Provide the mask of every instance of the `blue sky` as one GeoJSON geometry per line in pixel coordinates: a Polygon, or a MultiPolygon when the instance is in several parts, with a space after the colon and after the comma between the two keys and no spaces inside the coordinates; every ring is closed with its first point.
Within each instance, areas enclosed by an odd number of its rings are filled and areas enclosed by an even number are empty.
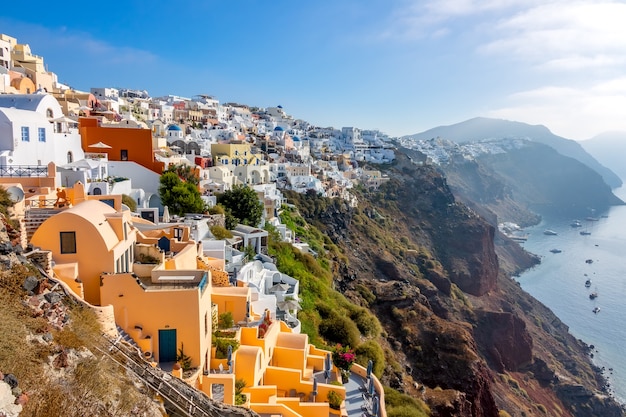
{"type": "Polygon", "coordinates": [[[573,139],[586,139],[605,131],[626,130],[626,2],[607,0],[322,0],[303,2],[283,0],[243,0],[239,2],[202,0],[140,1],[90,3],[68,1],[57,4],[30,2],[27,12],[17,1],[3,6],[0,32],[16,37],[20,43],[28,43],[33,53],[44,57],[49,70],[57,73],[60,81],[82,91],[95,87],[124,87],[147,90],[153,96],[171,94],[190,96],[201,93],[214,95],[222,102],[237,102],[260,107],[282,105],[289,114],[321,126],[376,128],[394,136],[416,133],[440,125],[452,124],[477,116],[493,117],[545,125],[557,134],[573,139]]]}

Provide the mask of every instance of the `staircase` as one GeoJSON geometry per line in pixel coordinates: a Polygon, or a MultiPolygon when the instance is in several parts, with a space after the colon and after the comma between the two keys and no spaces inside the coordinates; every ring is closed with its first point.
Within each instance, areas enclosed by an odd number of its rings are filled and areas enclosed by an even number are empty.
{"type": "Polygon", "coordinates": [[[24,220],[27,237],[27,241],[31,242],[30,241],[32,237],[42,223],[49,218],[54,215],[66,209],[63,208],[56,209],[54,208],[32,208],[26,211],[24,220]]]}
{"type": "Polygon", "coordinates": [[[189,417],[258,417],[258,414],[251,410],[239,407],[230,406],[210,399],[206,394],[192,387],[183,381],[166,372],[152,366],[141,358],[140,350],[123,342],[125,338],[122,332],[119,337],[115,340],[104,337],[110,345],[108,352],[103,352],[118,363],[134,373],[150,388],[162,397],[169,406],[176,409],[177,414],[189,417]]]}

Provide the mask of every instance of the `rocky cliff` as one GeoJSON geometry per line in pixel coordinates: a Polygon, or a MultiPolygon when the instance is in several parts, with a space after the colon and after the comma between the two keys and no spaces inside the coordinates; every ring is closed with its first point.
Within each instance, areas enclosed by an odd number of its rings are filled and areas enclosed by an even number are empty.
{"type": "Polygon", "coordinates": [[[347,260],[337,259],[335,286],[353,302],[367,307],[376,314],[384,328],[382,343],[390,362],[381,379],[390,386],[425,400],[435,416],[498,416],[502,409],[512,416],[623,416],[623,409],[607,395],[601,373],[591,364],[587,346],[569,334],[566,327],[546,308],[524,292],[505,272],[533,265],[533,258],[511,248],[499,251],[504,261],[500,263],[494,245],[494,228],[473,210],[455,200],[444,177],[434,167],[413,165],[408,159],[401,157],[387,172],[391,180],[376,190],[360,189],[359,208],[351,208],[344,204],[319,204],[324,210],[309,210],[303,200],[313,198],[293,194],[289,196],[307,220],[326,233],[341,249],[347,260]]]}

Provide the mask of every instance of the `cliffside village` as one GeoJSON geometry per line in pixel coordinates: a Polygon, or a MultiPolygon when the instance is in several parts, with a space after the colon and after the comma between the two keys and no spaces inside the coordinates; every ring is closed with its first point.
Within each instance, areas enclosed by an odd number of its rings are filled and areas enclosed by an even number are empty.
{"type": "Polygon", "coordinates": [[[145,91],[110,88],[93,88],[88,92],[76,91],[58,82],[56,74],[47,71],[42,57],[32,54],[28,46],[7,35],[0,35],[0,182],[15,204],[10,214],[21,224],[21,245],[30,250],[24,255],[41,265],[47,274],[99,313],[105,332],[114,338],[125,338],[151,364],[175,375],[217,401],[235,404],[236,380],[244,380],[244,406],[264,416],[385,415],[383,387],[369,369],[353,364],[351,379],[342,386],[340,369],[330,360],[331,352],[315,348],[300,330],[299,281],[278,271],[267,252],[268,233],[263,226],[271,223],[283,239],[307,253],[312,251],[279,220],[279,212],[285,201],[281,190],[313,193],[358,204],[349,190],[357,184],[374,189],[387,179],[378,171],[359,168],[360,162],[390,163],[395,157],[387,136],[375,130],[320,128],[288,115],[281,106],[260,109],[233,103],[222,104],[214,96],[202,95],[189,98],[170,96],[153,98],[145,91]],[[232,238],[218,240],[211,234],[210,225],[224,225],[224,216],[193,213],[183,217],[170,214],[159,198],[159,175],[172,165],[189,165],[199,180],[198,188],[208,206],[216,204],[216,194],[244,184],[254,189],[264,207],[262,221],[255,227],[239,225],[232,230],[232,238]],[[239,348],[216,346],[211,339],[217,334],[237,340],[239,348]],[[358,401],[347,401],[351,383],[359,385],[358,401]],[[121,201],[126,194],[137,203],[134,212],[121,201]],[[186,370],[176,364],[183,355],[186,360],[186,370]],[[253,248],[255,257],[245,256],[244,248],[253,248]]]}

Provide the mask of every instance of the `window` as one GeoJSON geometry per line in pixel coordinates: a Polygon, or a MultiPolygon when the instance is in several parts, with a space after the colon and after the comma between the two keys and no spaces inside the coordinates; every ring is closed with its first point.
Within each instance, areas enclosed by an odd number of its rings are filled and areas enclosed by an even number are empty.
{"type": "Polygon", "coordinates": [[[22,128],[21,126],[21,131],[22,141],[24,142],[28,142],[30,141],[29,128],[30,127],[24,126],[22,128]]]}
{"type": "Polygon", "coordinates": [[[120,156],[121,161],[128,161],[128,150],[122,148],[120,156]]]}
{"type": "Polygon", "coordinates": [[[70,232],[60,232],[60,248],[61,254],[71,254],[76,253],[76,235],[74,231],[70,232]]]}
{"type": "Polygon", "coordinates": [[[40,128],[42,127],[38,128],[38,138],[39,142],[46,142],[46,132],[45,128],[40,128]]]}
{"type": "Polygon", "coordinates": [[[73,161],[73,155],[71,151],[70,150],[67,154],[67,161],[68,163],[72,163],[73,161]]]}
{"type": "Polygon", "coordinates": [[[46,115],[48,118],[52,118],[54,117],[53,112],[54,111],[50,108],[49,108],[47,109],[46,110],[46,115]]]}

